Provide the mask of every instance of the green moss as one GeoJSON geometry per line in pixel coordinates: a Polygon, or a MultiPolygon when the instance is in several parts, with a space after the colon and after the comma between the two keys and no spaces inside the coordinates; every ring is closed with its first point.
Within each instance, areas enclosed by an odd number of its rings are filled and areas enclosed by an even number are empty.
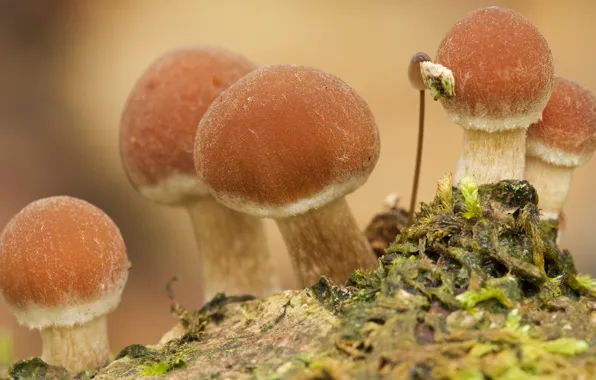
{"type": "Polygon", "coordinates": [[[8,375],[9,379],[20,380],[42,380],[46,379],[50,380],[61,379],[69,379],[70,377],[67,371],[61,367],[50,366],[38,357],[34,357],[29,359],[18,361],[9,368],[8,375]]]}
{"type": "Polygon", "coordinates": [[[186,361],[180,358],[175,358],[145,365],[141,367],[141,374],[144,376],[162,376],[175,369],[180,368],[184,368],[186,365],[186,361]]]}
{"type": "Polygon", "coordinates": [[[125,348],[116,356],[116,360],[123,360],[132,361],[137,369],[138,373],[144,376],[162,376],[176,369],[184,368],[187,364],[187,360],[192,356],[192,349],[190,349],[192,343],[200,341],[201,334],[190,332],[183,336],[170,342],[161,349],[150,348],[146,346],[138,344],[131,345],[125,348]]]}
{"type": "Polygon", "coordinates": [[[448,214],[452,212],[454,204],[453,193],[453,177],[451,173],[449,173],[446,175],[437,182],[437,188],[436,199],[438,203],[438,209],[442,212],[448,214]]]}
{"type": "Polygon", "coordinates": [[[567,283],[575,290],[583,294],[594,296],[596,295],[596,280],[590,276],[585,274],[578,274],[567,277],[567,283]]]}
{"type": "MultiPolygon", "coordinates": [[[[331,310],[336,310],[341,306],[342,302],[348,299],[352,296],[352,293],[344,288],[333,284],[325,277],[321,277],[321,279],[314,285],[310,289],[315,298],[331,310]]],[[[352,280],[355,283],[361,283],[361,285],[366,286],[364,279],[369,277],[364,275],[362,271],[357,271],[352,274],[352,280]]]]}
{"type": "Polygon", "coordinates": [[[400,234],[394,243],[388,248],[387,253],[410,254],[420,254],[428,257],[426,251],[431,251],[431,257],[442,260],[442,266],[457,279],[456,285],[465,290],[469,287],[474,291],[489,278],[498,278],[510,272],[515,278],[520,289],[530,289],[550,281],[544,292],[537,291],[542,297],[552,298],[562,293],[567,294],[581,286],[568,275],[576,272],[568,254],[559,250],[555,243],[541,230],[537,206],[537,196],[533,188],[526,181],[503,181],[496,184],[476,187],[474,182],[469,178],[462,181],[461,189],[452,193],[453,202],[448,201],[451,197],[450,193],[445,191],[444,179],[440,183],[434,203],[423,206],[414,224],[400,234]],[[459,271],[463,267],[466,273],[459,273],[455,277],[455,270],[459,271]],[[445,205],[453,204],[453,209],[446,209],[445,205]]]}
{"type": "Polygon", "coordinates": [[[549,219],[547,220],[542,220],[540,223],[540,228],[543,234],[548,237],[548,239],[555,242],[558,234],[559,227],[558,220],[549,219]]]}
{"type": "MultiPolygon", "coordinates": [[[[382,271],[376,270],[372,276],[363,272],[347,283],[355,288],[342,301],[341,326],[337,328],[338,352],[359,362],[384,362],[379,372],[397,379],[416,372],[420,378],[462,379],[503,378],[529,378],[567,372],[569,362],[562,357],[594,360],[594,355],[584,356],[595,342],[596,335],[585,307],[591,300],[582,298],[581,294],[591,295],[596,283],[592,278],[577,275],[570,255],[557,247],[552,234],[545,232],[540,224],[535,190],[525,181],[503,181],[497,184],[477,186],[470,178],[463,181],[458,189],[451,188],[451,179],[447,176],[438,183],[437,195],[432,203],[423,205],[414,223],[399,234],[382,261],[382,271]],[[566,299],[566,312],[553,312],[553,305],[559,303],[566,299]],[[362,290],[367,291],[368,298],[357,298],[362,290]],[[516,352],[523,352],[521,360],[516,352]]],[[[358,378],[365,378],[371,367],[357,365],[352,373],[358,378]]],[[[329,304],[330,297],[321,297],[320,301],[329,304]]]]}
{"type": "Polygon", "coordinates": [[[143,345],[139,344],[135,344],[128,346],[123,349],[116,355],[115,360],[120,359],[124,357],[128,357],[134,359],[141,358],[145,357],[151,353],[151,350],[147,347],[143,345]]]}
{"type": "Polygon", "coordinates": [[[538,196],[536,191],[526,180],[505,180],[497,183],[482,186],[479,190],[485,201],[493,200],[507,206],[515,208],[522,208],[528,205],[533,205],[537,206],[538,202],[538,196]]]}
{"type": "Polygon", "coordinates": [[[507,296],[502,290],[494,288],[483,288],[478,291],[467,291],[457,296],[456,299],[461,302],[462,306],[467,309],[471,309],[480,303],[488,300],[493,299],[497,300],[500,304],[508,308],[512,308],[513,304],[507,296]]]}
{"type": "Polygon", "coordinates": [[[463,217],[467,219],[478,218],[482,218],[482,211],[479,198],[478,187],[475,180],[471,177],[465,176],[460,182],[460,190],[464,200],[464,208],[463,217]]]}
{"type": "Polygon", "coordinates": [[[550,353],[562,355],[567,356],[574,356],[586,352],[589,348],[588,343],[582,340],[566,338],[561,338],[556,340],[541,343],[540,347],[544,350],[550,353]]]}

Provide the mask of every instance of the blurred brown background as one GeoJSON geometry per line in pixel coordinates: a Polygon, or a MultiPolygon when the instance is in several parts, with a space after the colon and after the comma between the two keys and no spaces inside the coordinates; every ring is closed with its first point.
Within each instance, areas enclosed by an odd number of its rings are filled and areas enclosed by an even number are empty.
{"type": "MultiPolygon", "coordinates": [[[[389,192],[397,191],[406,207],[410,193],[416,139],[417,93],[409,87],[406,71],[411,54],[423,50],[433,56],[437,45],[450,26],[466,12],[482,6],[497,5],[513,8],[526,15],[539,27],[551,44],[558,75],[570,77],[596,92],[595,50],[596,24],[593,19],[596,2],[587,1],[550,2],[536,1],[350,0],[322,1],[228,0],[106,0],[0,0],[0,227],[7,223],[11,216],[36,198],[65,193],[86,199],[105,210],[121,227],[134,266],[120,308],[110,316],[110,333],[114,352],[131,343],[154,343],[175,321],[170,313],[164,286],[174,274],[181,277],[174,287],[177,298],[187,307],[198,307],[203,301],[199,298],[198,257],[185,211],[163,207],[142,199],[128,184],[119,162],[118,143],[119,115],[128,92],[140,72],[161,53],[176,46],[202,43],[217,44],[244,54],[259,64],[294,63],[310,65],[335,73],[357,89],[369,103],[377,118],[383,142],[381,158],[367,185],[347,199],[363,227],[389,192]]],[[[576,171],[571,194],[566,206],[568,230],[562,244],[573,252],[579,269],[596,275],[596,262],[591,256],[596,246],[596,204],[593,199],[596,159],[576,171]]],[[[420,200],[432,198],[436,180],[444,173],[453,170],[460,150],[461,129],[449,123],[440,105],[429,101],[420,200]]],[[[4,305],[0,303],[0,324],[12,329],[18,358],[41,354],[38,334],[19,327],[4,305]]],[[[280,236],[269,222],[270,242],[278,257],[279,271],[291,273],[280,236]]],[[[284,285],[292,287],[289,274],[284,285]]]]}

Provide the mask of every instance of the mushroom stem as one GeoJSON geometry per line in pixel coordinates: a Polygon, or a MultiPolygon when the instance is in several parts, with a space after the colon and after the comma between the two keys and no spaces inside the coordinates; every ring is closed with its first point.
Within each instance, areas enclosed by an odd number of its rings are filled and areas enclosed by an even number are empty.
{"type": "Polygon", "coordinates": [[[454,181],[456,185],[466,175],[473,176],[478,184],[492,183],[507,179],[523,179],[526,148],[526,128],[512,130],[492,132],[488,132],[472,129],[464,129],[462,153],[458,162],[454,181]]]}
{"type": "Polygon", "coordinates": [[[408,225],[411,225],[413,221],[415,212],[417,195],[419,183],[422,158],[424,131],[425,102],[425,90],[419,90],[419,125],[418,132],[417,149],[415,163],[415,168],[410,203],[410,207],[408,215],[408,225]]]}
{"type": "Polygon", "coordinates": [[[280,289],[279,279],[272,263],[262,219],[235,211],[220,204],[212,197],[204,197],[186,207],[191,219],[202,260],[205,300],[210,299],[218,293],[223,292],[229,294],[251,294],[257,296],[269,295],[280,289]]]}
{"type": "Polygon", "coordinates": [[[84,370],[92,369],[106,364],[109,360],[110,353],[107,326],[107,317],[104,315],[82,324],[77,324],[70,326],[54,326],[41,329],[42,349],[42,360],[51,365],[56,365],[64,367],[70,373],[75,373],[84,370]]]}
{"type": "Polygon", "coordinates": [[[567,197],[571,184],[572,175],[574,167],[561,166],[553,165],[535,157],[526,157],[525,179],[537,190],[539,198],[539,208],[541,209],[542,219],[547,220],[557,220],[567,197]]]}
{"type": "Polygon", "coordinates": [[[356,269],[370,269],[376,266],[376,260],[372,250],[364,235],[360,230],[344,197],[316,209],[313,209],[305,213],[283,218],[275,219],[288,249],[300,287],[312,286],[324,275],[338,284],[346,281],[350,273],[356,269]]]}

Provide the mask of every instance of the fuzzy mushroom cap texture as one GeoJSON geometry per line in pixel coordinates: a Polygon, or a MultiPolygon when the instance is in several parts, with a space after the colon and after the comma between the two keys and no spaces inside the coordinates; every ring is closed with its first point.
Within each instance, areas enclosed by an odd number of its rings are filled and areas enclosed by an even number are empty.
{"type": "Polygon", "coordinates": [[[435,62],[452,70],[455,80],[456,96],[441,101],[451,120],[465,128],[476,129],[492,132],[520,128],[526,128],[532,123],[539,120],[551,94],[554,73],[553,58],[547,41],[533,24],[527,19],[514,11],[497,7],[488,7],[471,12],[458,21],[447,34],[439,45],[435,62]]]}
{"type": "Polygon", "coordinates": [[[538,158],[553,165],[573,167],[580,166],[590,159],[596,149],[596,97],[589,91],[573,81],[557,77],[554,84],[552,95],[544,111],[542,120],[529,127],[527,137],[527,155],[538,158]]]}
{"type": "Polygon", "coordinates": [[[284,217],[299,214],[324,205],[355,190],[365,182],[376,164],[380,150],[379,134],[373,114],[366,103],[351,87],[335,76],[317,69],[295,65],[275,65],[257,69],[234,84],[213,102],[200,124],[196,135],[195,160],[197,174],[219,201],[236,210],[259,216],[284,217]]]}
{"type": "Polygon", "coordinates": [[[196,130],[200,120],[213,100],[224,90],[243,76],[255,69],[255,65],[242,56],[217,47],[207,46],[200,46],[171,51],[163,55],[148,68],[137,81],[129,96],[121,118],[120,148],[122,161],[130,181],[137,190],[146,197],[165,204],[175,204],[183,202],[188,198],[199,197],[207,194],[206,190],[198,180],[194,168],[193,148],[196,130]]]}
{"type": "Polygon", "coordinates": [[[0,288],[5,299],[20,323],[29,327],[39,329],[50,326],[67,326],[84,323],[99,316],[106,314],[117,306],[128,275],[130,265],[123,239],[117,226],[104,212],[86,201],[66,196],[56,196],[32,202],[13,217],[0,236],[0,288]]]}

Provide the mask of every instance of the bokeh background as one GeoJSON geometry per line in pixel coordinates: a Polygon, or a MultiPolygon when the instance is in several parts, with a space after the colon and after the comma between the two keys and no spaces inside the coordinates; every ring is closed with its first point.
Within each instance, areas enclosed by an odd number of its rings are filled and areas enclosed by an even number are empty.
{"type": "MultiPolygon", "coordinates": [[[[0,0],[0,227],[29,202],[42,197],[63,194],[84,198],[105,210],[122,229],[134,267],[120,307],[110,317],[110,335],[114,352],[131,343],[153,344],[176,321],[170,314],[164,285],[176,274],[181,279],[173,286],[177,299],[189,308],[200,307],[199,257],[185,210],[159,206],[141,198],[128,184],[120,163],[118,148],[119,116],[127,95],[138,75],[161,53],[176,46],[206,43],[220,45],[244,54],[259,64],[294,63],[310,65],[334,73],[352,85],[368,101],[377,118],[382,138],[382,154],[376,169],[365,186],[347,198],[363,228],[390,191],[400,193],[404,207],[408,204],[415,153],[418,93],[410,88],[406,75],[409,58],[419,50],[433,55],[442,36],[459,17],[480,6],[497,5],[513,8],[529,17],[550,41],[558,75],[570,77],[596,92],[596,73],[594,69],[596,26],[593,17],[596,1],[562,1],[381,0],[171,0],[0,0]]],[[[571,194],[566,205],[567,231],[562,244],[574,253],[578,268],[596,275],[596,261],[592,257],[596,243],[596,203],[594,197],[596,158],[575,172],[571,194]]],[[[449,123],[440,105],[429,100],[419,201],[431,200],[437,178],[453,170],[460,150],[461,129],[449,123]]],[[[13,332],[16,359],[41,354],[38,334],[18,326],[4,304],[0,302],[0,324],[13,332]]],[[[273,223],[268,223],[270,242],[287,287],[293,286],[291,271],[283,243],[273,223]]]]}

